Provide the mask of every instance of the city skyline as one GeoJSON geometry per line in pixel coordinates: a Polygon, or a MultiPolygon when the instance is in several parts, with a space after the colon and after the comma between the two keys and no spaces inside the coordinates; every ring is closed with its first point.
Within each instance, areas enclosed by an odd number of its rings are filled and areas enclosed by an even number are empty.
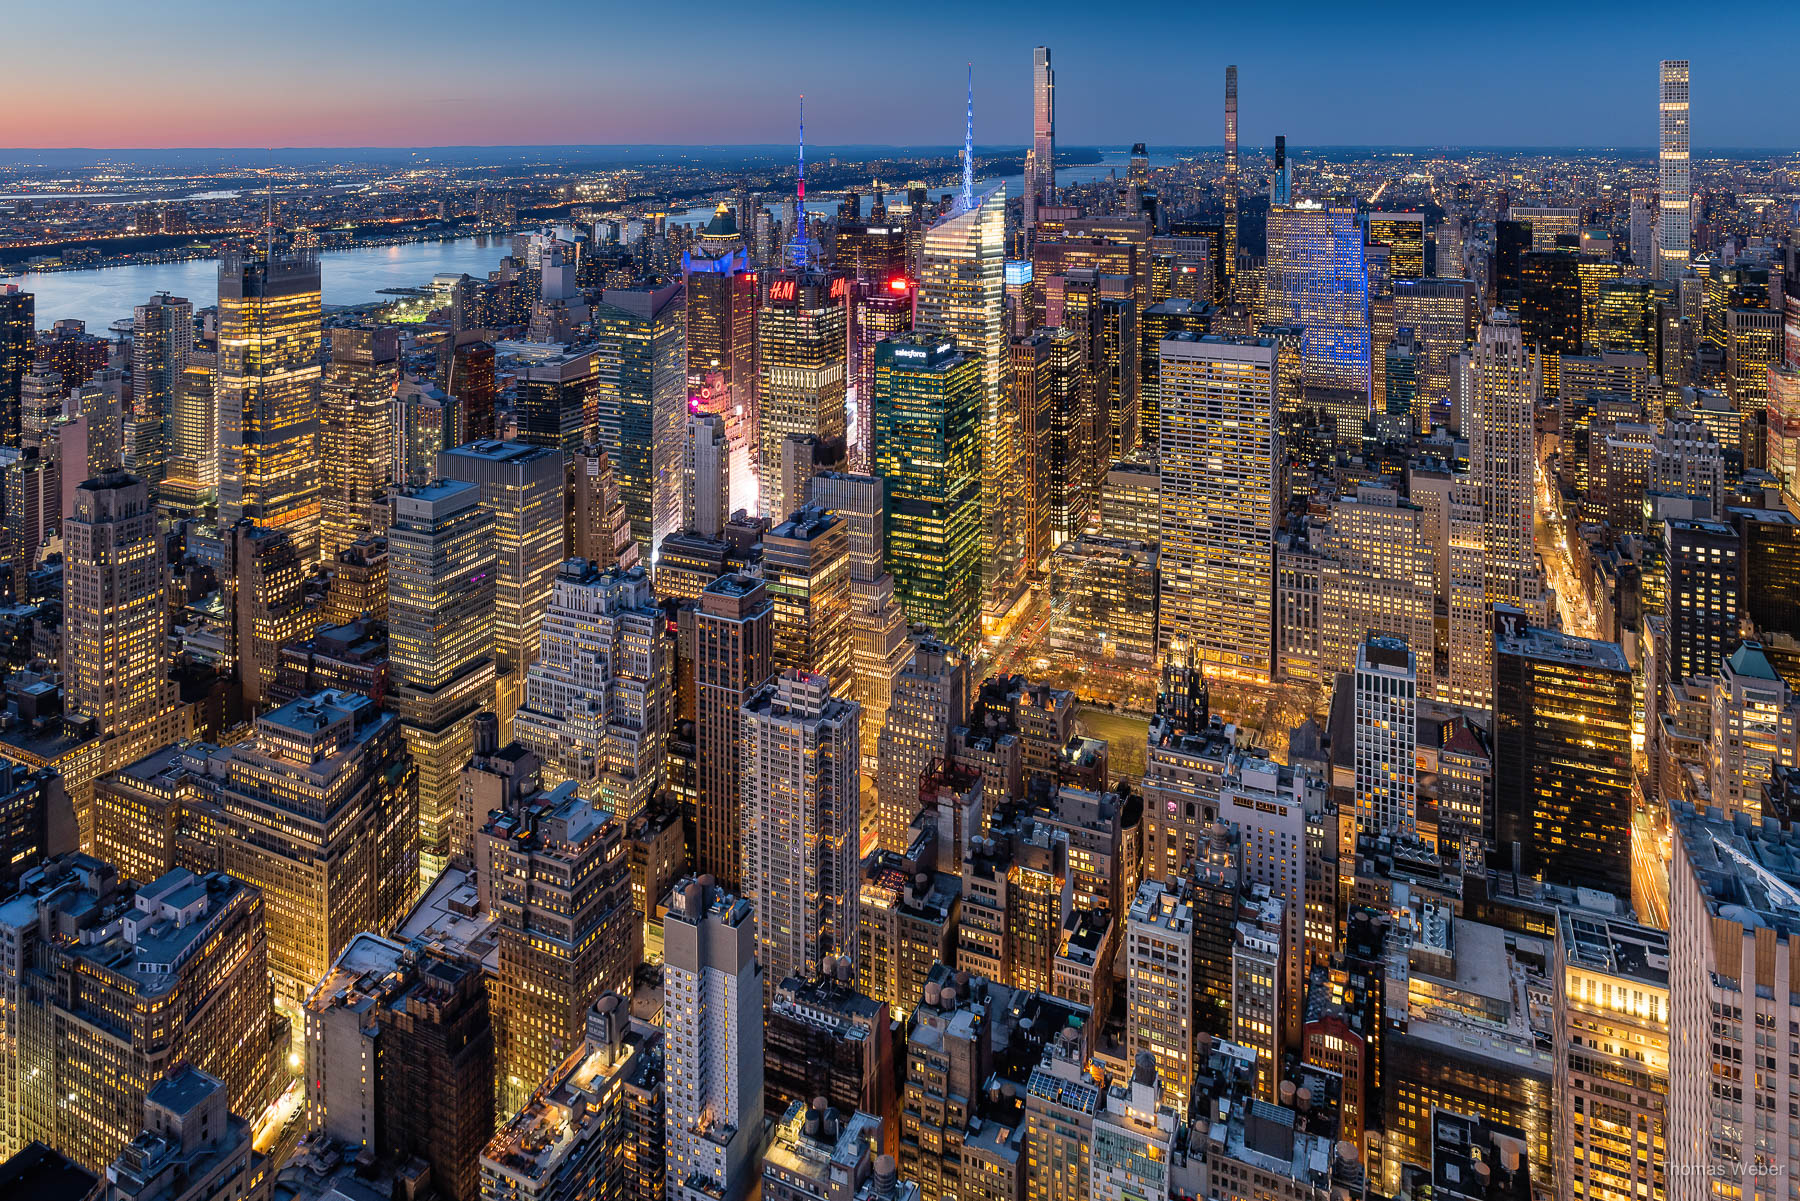
{"type": "Polygon", "coordinates": [[[499,14],[461,0],[245,8],[202,0],[165,23],[130,9],[79,46],[37,15],[6,27],[31,49],[0,126],[55,140],[74,129],[535,138],[704,134],[710,146],[81,151],[0,152],[0,1199],[141,1201],[1800,1201],[1800,153],[1720,153],[1706,140],[1790,136],[1791,94],[1719,52],[1786,29],[1762,18],[1650,47],[1691,20],[1638,11],[1335,9],[1157,14],[921,4],[893,15],[811,7],[594,13],[562,0],[499,14]],[[1472,139],[1546,129],[1653,140],[1628,151],[1320,149],[1404,127],[1472,139]],[[932,137],[932,150],[833,149],[844,137],[932,137]]]}
{"type": "MultiPolygon", "coordinates": [[[[1028,145],[1032,126],[1029,46],[1058,42],[1058,140],[1065,146],[1121,144],[1213,145],[1216,81],[1227,63],[1238,64],[1244,81],[1242,143],[1265,146],[1282,132],[1296,149],[1312,146],[1651,146],[1656,132],[1643,113],[1654,86],[1641,67],[1678,51],[1642,7],[1606,4],[1584,16],[1605,38],[1540,39],[1529,57],[1512,60],[1504,89],[1485,90],[1456,67],[1455,49],[1493,35],[1483,17],[1452,11],[1411,33],[1364,12],[1303,3],[1270,17],[1227,11],[1211,15],[1204,48],[1169,70],[1116,71],[1169,31],[1147,15],[1059,39],[1080,11],[1067,4],[954,9],[964,38],[947,39],[929,4],[916,21],[884,31],[881,69],[871,74],[864,57],[833,52],[839,32],[822,6],[780,23],[751,24],[710,3],[682,10],[738,54],[683,51],[679,34],[649,14],[621,13],[598,38],[593,70],[511,72],[494,63],[542,56],[539,22],[467,36],[478,11],[466,2],[352,8],[336,1],[307,9],[315,18],[354,13],[356,37],[325,36],[344,27],[327,19],[297,25],[285,4],[232,14],[239,45],[283,47],[280,56],[246,53],[173,80],[160,65],[182,49],[180,27],[113,4],[113,38],[81,48],[97,71],[68,72],[55,47],[74,33],[47,10],[28,10],[13,19],[20,42],[45,49],[12,67],[12,82],[41,100],[0,112],[0,148],[344,147],[517,146],[521,129],[541,130],[540,145],[779,145],[789,141],[795,95],[812,97],[812,137],[817,145],[931,146],[951,143],[961,124],[964,74],[974,67],[977,135],[984,145],[1028,145]],[[670,38],[678,75],[641,47],[656,38],[670,38]],[[128,102],[149,89],[160,99],[154,106],[128,102]],[[771,57],[793,65],[769,71],[771,57]]],[[[1739,31],[1782,14],[1781,4],[1750,3],[1730,29],[1685,31],[1679,51],[1692,62],[1697,97],[1693,142],[1697,148],[1793,148],[1800,101],[1739,68],[1739,31]]],[[[552,22],[577,18],[576,5],[541,5],[552,22]]],[[[1548,10],[1516,17],[1554,22],[1565,17],[1548,10]]],[[[204,25],[208,3],[190,18],[204,25]]]]}

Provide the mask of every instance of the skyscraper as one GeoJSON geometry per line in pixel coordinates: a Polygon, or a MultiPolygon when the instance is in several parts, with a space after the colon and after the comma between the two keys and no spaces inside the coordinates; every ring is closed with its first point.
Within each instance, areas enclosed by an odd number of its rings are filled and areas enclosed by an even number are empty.
{"type": "Polygon", "coordinates": [[[429,883],[451,859],[471,857],[473,848],[455,844],[460,773],[473,750],[472,718],[494,704],[494,517],[481,502],[481,489],[473,483],[441,481],[395,496],[393,522],[388,531],[390,659],[394,706],[401,716],[407,747],[419,769],[420,861],[421,883],[429,883]]]}
{"type": "Polygon", "coordinates": [[[1275,140],[1274,169],[1271,184],[1270,201],[1271,205],[1288,205],[1292,203],[1292,175],[1286,152],[1285,136],[1277,135],[1275,140]]]}
{"type": "Polygon", "coordinates": [[[1413,837],[1417,832],[1415,755],[1417,740],[1418,675],[1413,653],[1404,640],[1383,636],[1369,636],[1359,648],[1354,670],[1355,803],[1358,831],[1376,835],[1391,834],[1413,837]]]}
{"type": "Polygon", "coordinates": [[[769,982],[790,977],[817,978],[826,956],[854,956],[856,947],[856,906],[859,889],[860,785],[859,705],[832,696],[830,679],[810,672],[790,669],[753,692],[743,705],[742,800],[745,893],[756,903],[759,960],[769,982]]]}
{"type": "Polygon", "coordinates": [[[400,377],[398,332],[392,328],[337,327],[330,332],[331,354],[320,388],[320,443],[323,474],[320,549],[322,559],[333,559],[373,525],[371,507],[393,478],[393,397],[400,377]]]}
{"type": "Polygon", "coordinates": [[[729,517],[730,475],[730,452],[725,420],[716,414],[696,413],[688,415],[685,433],[681,527],[707,539],[720,540],[729,517]]]}
{"type": "Polygon", "coordinates": [[[1632,891],[1631,820],[1634,791],[1631,766],[1632,672],[1617,644],[1579,638],[1530,626],[1523,611],[1503,604],[1495,610],[1494,780],[1498,840],[1501,848],[1517,847],[1522,855],[1517,869],[1547,881],[1579,880],[1623,897],[1632,891]]]}
{"type": "Polygon", "coordinates": [[[1265,680],[1271,675],[1275,466],[1274,343],[1267,339],[1231,339],[1181,333],[1161,344],[1161,514],[1163,590],[1157,651],[1161,657],[1187,655],[1223,675],[1265,680]]]}
{"type": "MultiPolygon", "coordinates": [[[[1025,563],[1017,508],[1021,489],[1018,420],[1003,384],[1009,351],[1004,308],[1004,189],[996,187],[980,197],[960,200],[946,217],[925,232],[916,326],[924,337],[951,342],[978,367],[980,403],[980,444],[975,461],[979,471],[984,610],[999,613],[1008,609],[1023,586],[1025,563]]],[[[884,453],[877,433],[877,456],[884,453]]]]}
{"type": "Polygon", "coordinates": [[[1315,202],[1303,201],[1271,210],[1268,221],[1268,253],[1264,294],[1266,320],[1273,324],[1297,325],[1303,327],[1302,352],[1306,384],[1368,394],[1371,380],[1371,342],[1364,237],[1354,208],[1329,208],[1315,202]]]}
{"type": "Polygon", "coordinates": [[[227,526],[244,517],[268,528],[288,528],[305,563],[318,558],[320,509],[319,404],[321,317],[320,268],[316,256],[305,250],[233,254],[221,259],[219,275],[219,353],[217,373],[220,523],[227,526]]]}
{"type": "Polygon", "coordinates": [[[1238,74],[1236,64],[1226,67],[1225,90],[1224,135],[1225,168],[1224,173],[1224,214],[1223,251],[1225,278],[1224,292],[1227,299],[1231,298],[1232,286],[1235,281],[1238,240],[1239,179],[1238,146],[1238,74]]]}
{"type": "Polygon", "coordinates": [[[1505,309],[1495,309],[1481,327],[1474,344],[1462,355],[1462,394],[1470,442],[1470,468],[1462,517],[1479,519],[1479,532],[1458,529],[1459,507],[1452,503],[1450,660],[1452,689],[1457,704],[1491,704],[1493,604],[1513,605],[1533,614],[1542,602],[1542,586],[1536,556],[1533,531],[1536,497],[1535,413],[1539,389],[1538,358],[1525,347],[1519,325],[1505,309]],[[1460,561],[1467,570],[1458,572],[1459,548],[1475,550],[1474,558],[1464,554],[1460,561]],[[1477,573],[1481,582],[1478,591],[1472,590],[1477,573]]]}
{"type": "Polygon", "coordinates": [[[773,650],[773,606],[762,579],[730,573],[713,580],[702,593],[695,619],[695,665],[696,753],[699,766],[696,813],[696,857],[698,869],[725,885],[736,886],[742,870],[742,825],[739,817],[743,773],[741,723],[743,701],[771,675],[773,650]]]}
{"type": "Polygon", "coordinates": [[[963,722],[968,706],[967,664],[964,655],[950,643],[926,636],[913,643],[910,660],[894,683],[886,724],[880,735],[877,751],[877,835],[882,848],[903,855],[910,846],[909,827],[921,808],[921,779],[947,755],[951,731],[963,722]]]}
{"type": "Polygon", "coordinates": [[[269,969],[278,997],[299,1002],[358,932],[387,928],[405,913],[418,889],[418,780],[394,717],[361,695],[327,689],[259,716],[251,739],[231,749],[218,799],[224,825],[222,864],[226,872],[261,889],[268,932],[269,969]]]}
{"type": "Polygon", "coordinates": [[[142,1127],[145,1096],[165,1073],[184,1061],[225,1083],[233,1108],[250,1113],[261,1109],[270,1077],[269,941],[264,929],[265,897],[240,878],[178,869],[142,886],[122,907],[118,880],[106,866],[85,856],[57,861],[46,870],[56,873],[11,901],[3,922],[15,930],[24,920],[47,935],[44,943],[8,965],[8,1028],[7,1066],[18,1073],[16,1127],[21,1145],[34,1139],[56,1148],[76,1161],[102,1171],[142,1127]]]}
{"type": "Polygon", "coordinates": [[[598,376],[597,442],[608,454],[642,559],[648,562],[660,540],[680,527],[682,434],[687,408],[682,285],[678,282],[657,287],[607,288],[593,315],[598,376]]]}
{"type": "Polygon", "coordinates": [[[752,903],[718,890],[701,879],[689,879],[671,891],[665,923],[665,1010],[669,1201],[710,1201],[742,1195],[759,1163],[764,1106],[763,979],[767,970],[757,960],[757,925],[752,903]]]}
{"type": "MultiPolygon", "coordinates": [[[[1782,1032],[1800,1018],[1800,1007],[1784,982],[1797,965],[1792,916],[1800,905],[1800,840],[1791,827],[1722,818],[1680,802],[1673,806],[1668,971],[1668,1071],[1666,1185],[1669,1201],[1699,1201],[1719,1195],[1714,1180],[1792,1180],[1800,1165],[1789,1142],[1723,1115],[1748,1112],[1792,1072],[1800,1072],[1800,1057],[1782,1032]],[[1759,1030],[1763,1036],[1760,1075],[1744,1081],[1742,1101],[1713,1098],[1713,1080],[1728,1078],[1747,1045],[1754,1048],[1759,1030]]],[[[1770,1196],[1775,1188],[1745,1189],[1770,1196]]]]}
{"type": "Polygon", "coordinates": [[[689,410],[721,416],[731,453],[730,474],[734,490],[728,500],[728,511],[758,512],[756,493],[759,478],[756,471],[759,377],[757,362],[757,277],[750,267],[747,252],[739,248],[718,257],[691,253],[682,260],[686,282],[686,363],[689,410]]]}
{"type": "Polygon", "coordinates": [[[22,381],[35,356],[35,313],[34,294],[20,290],[15,284],[0,285],[0,445],[15,446],[20,445],[21,423],[21,393],[22,381]]]}
{"type": "Polygon", "coordinates": [[[812,480],[814,504],[841,517],[847,523],[850,601],[849,624],[853,646],[851,665],[855,684],[850,694],[862,707],[861,736],[865,771],[875,767],[878,739],[885,725],[895,682],[911,655],[906,617],[895,593],[895,583],[885,564],[886,516],[883,481],[875,476],[825,472],[812,480]]]}
{"type": "Polygon", "coordinates": [[[174,383],[168,424],[169,456],[160,493],[160,502],[177,518],[197,516],[214,501],[219,478],[218,413],[215,391],[217,352],[190,349],[186,364],[174,383]]]}
{"type": "Polygon", "coordinates": [[[1051,52],[1048,46],[1037,46],[1033,52],[1033,137],[1028,174],[1023,191],[1024,216],[1023,225],[1028,234],[1034,230],[1037,223],[1036,211],[1041,206],[1054,206],[1056,202],[1055,161],[1055,86],[1051,52]]]}
{"type": "Polygon", "coordinates": [[[837,515],[809,504],[795,510],[789,518],[765,532],[763,576],[774,606],[774,671],[790,669],[827,676],[834,695],[849,697],[854,690],[853,651],[848,523],[837,515]]]}
{"type": "Polygon", "coordinates": [[[1388,262],[1389,278],[1393,280],[1407,279],[1420,280],[1424,278],[1424,212],[1386,212],[1378,211],[1367,214],[1369,243],[1389,246],[1391,251],[1388,262]]]}
{"type": "Polygon", "coordinates": [[[573,783],[519,797],[505,810],[492,813],[475,835],[485,899],[496,919],[499,967],[495,998],[498,1083],[501,1102],[507,1111],[518,1110],[554,1067],[581,1046],[589,1008],[606,992],[629,992],[634,971],[642,957],[641,925],[632,900],[629,844],[621,820],[577,794],[573,783]]]}
{"type": "Polygon", "coordinates": [[[474,484],[479,490],[481,506],[493,516],[493,550],[495,555],[492,653],[501,690],[496,702],[504,730],[511,716],[526,667],[536,659],[550,591],[564,558],[566,463],[556,450],[516,442],[477,441],[437,454],[434,473],[444,479],[474,484]]]}
{"type": "Polygon", "coordinates": [[[131,356],[133,411],[130,423],[141,431],[141,438],[127,440],[131,460],[126,466],[158,490],[165,475],[169,448],[168,422],[173,402],[174,390],[192,347],[194,329],[192,305],[186,299],[172,297],[165,291],[134,310],[131,356]]]}
{"type": "Polygon", "coordinates": [[[930,625],[938,636],[972,654],[980,637],[983,536],[981,505],[983,492],[980,362],[952,341],[932,343],[908,336],[878,344],[875,405],[876,473],[883,481],[887,514],[886,563],[909,621],[930,625]]]}
{"type": "Polygon", "coordinates": [[[65,523],[64,665],[68,674],[67,702],[71,709],[94,719],[103,737],[147,737],[171,706],[163,552],[154,505],[147,484],[117,469],[81,483],[75,491],[75,508],[65,523]]]}
{"type": "Polygon", "coordinates": [[[1689,266],[1692,204],[1689,152],[1689,60],[1663,60],[1659,65],[1660,96],[1659,109],[1659,201],[1657,239],[1660,278],[1676,281],[1689,266]]]}
{"type": "Polygon", "coordinates": [[[585,560],[570,559],[557,574],[542,629],[541,653],[526,675],[524,703],[515,716],[516,738],[542,758],[546,783],[573,780],[582,794],[630,824],[657,794],[663,782],[666,741],[671,719],[663,617],[644,569],[601,571],[585,560]]]}
{"type": "Polygon", "coordinates": [[[767,306],[759,313],[758,326],[761,378],[760,390],[759,493],[762,514],[777,523],[804,502],[804,497],[787,497],[782,490],[782,445],[790,435],[816,437],[827,452],[841,455],[847,436],[847,282],[843,277],[802,270],[781,275],[770,283],[767,306]]]}

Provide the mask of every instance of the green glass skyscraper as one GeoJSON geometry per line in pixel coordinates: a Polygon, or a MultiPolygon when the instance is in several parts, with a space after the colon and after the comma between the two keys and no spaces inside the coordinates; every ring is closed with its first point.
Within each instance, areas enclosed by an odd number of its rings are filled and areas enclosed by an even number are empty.
{"type": "Polygon", "coordinates": [[[880,342],[875,349],[874,443],[875,472],[883,479],[887,517],[887,568],[909,621],[933,626],[941,639],[973,653],[979,639],[982,590],[981,559],[981,363],[961,351],[953,340],[902,335],[880,342]]]}

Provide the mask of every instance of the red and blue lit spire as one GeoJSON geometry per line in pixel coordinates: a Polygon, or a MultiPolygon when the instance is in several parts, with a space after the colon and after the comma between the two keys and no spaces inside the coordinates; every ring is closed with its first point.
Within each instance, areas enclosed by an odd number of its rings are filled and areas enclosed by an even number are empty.
{"type": "Polygon", "coordinates": [[[800,95],[800,103],[797,187],[797,199],[794,226],[788,248],[789,267],[797,271],[806,269],[810,259],[807,234],[807,220],[805,207],[804,140],[804,94],[800,95]]]}

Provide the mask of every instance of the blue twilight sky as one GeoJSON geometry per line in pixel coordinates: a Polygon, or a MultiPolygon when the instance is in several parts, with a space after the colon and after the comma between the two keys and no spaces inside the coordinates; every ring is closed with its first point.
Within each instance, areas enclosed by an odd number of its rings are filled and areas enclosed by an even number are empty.
{"type": "Polygon", "coordinates": [[[1050,44],[1058,73],[1058,139],[1066,145],[1219,143],[1224,65],[1240,65],[1241,141],[1262,146],[1284,132],[1291,146],[1416,145],[1651,146],[1655,138],[1657,59],[1692,60],[1694,147],[1800,147],[1800,87],[1782,53],[1800,43],[1800,2],[1745,0],[1725,10],[1663,1],[1505,4],[1131,2],[943,3],[792,0],[788,4],[445,0],[195,0],[173,5],[98,0],[77,7],[9,0],[5,58],[0,147],[359,146],[610,143],[763,143],[792,141],[797,93],[807,93],[809,143],[943,145],[961,140],[965,63],[975,64],[977,141],[990,146],[1028,141],[1031,46],[1050,44]]]}

